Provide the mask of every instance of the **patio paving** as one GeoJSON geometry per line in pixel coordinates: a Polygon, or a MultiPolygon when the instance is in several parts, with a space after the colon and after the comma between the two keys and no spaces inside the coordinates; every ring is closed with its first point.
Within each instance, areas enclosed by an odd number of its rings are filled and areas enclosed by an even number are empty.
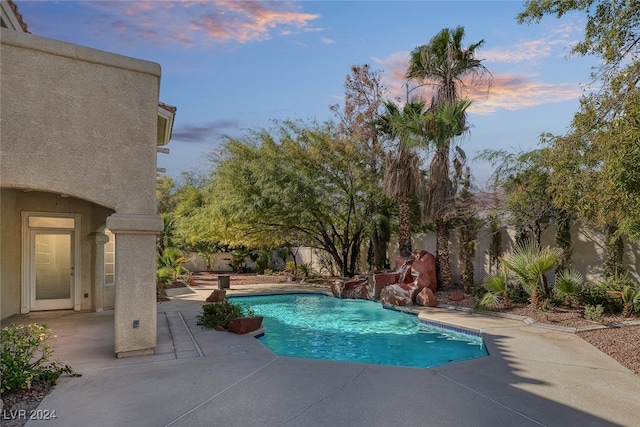
{"type": "MultiPolygon", "coordinates": [[[[429,369],[423,369],[279,357],[250,336],[201,329],[195,322],[201,303],[212,290],[202,289],[174,296],[172,300],[158,305],[158,347],[155,355],[117,360],[113,353],[113,312],[91,313],[54,312],[15,316],[2,322],[46,322],[59,337],[55,356],[84,375],[79,378],[61,378],[59,385],[40,404],[39,409],[56,411],[57,419],[48,421],[31,421],[26,425],[67,426],[374,426],[569,426],[638,426],[640,419],[640,377],[573,334],[529,326],[520,321],[442,309],[422,310],[429,319],[481,330],[490,356],[429,369]]],[[[317,291],[322,289],[280,284],[276,285],[248,285],[247,289],[231,289],[229,295],[250,292],[317,291]]]]}

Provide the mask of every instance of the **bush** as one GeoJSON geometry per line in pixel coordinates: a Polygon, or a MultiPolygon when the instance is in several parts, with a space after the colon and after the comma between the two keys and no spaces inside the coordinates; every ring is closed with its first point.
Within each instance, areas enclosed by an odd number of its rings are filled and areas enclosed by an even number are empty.
{"type": "Polygon", "coordinates": [[[17,325],[13,324],[2,329],[1,334],[2,349],[0,355],[0,372],[2,379],[0,392],[15,391],[31,388],[32,383],[41,381],[50,386],[55,384],[60,376],[64,373],[74,376],[80,376],[69,366],[51,360],[53,352],[53,348],[50,342],[55,338],[50,328],[45,325],[32,324],[26,325],[17,325]]]}
{"type": "Polygon", "coordinates": [[[584,315],[585,319],[595,322],[599,322],[601,321],[604,310],[603,306],[601,305],[594,306],[592,305],[586,305],[584,311],[584,315]]]}
{"type": "Polygon", "coordinates": [[[202,312],[197,317],[197,324],[207,329],[218,328],[228,328],[229,322],[234,319],[240,317],[251,317],[256,314],[250,308],[225,300],[220,302],[204,303],[202,306],[202,312]]]}
{"type": "Polygon", "coordinates": [[[607,282],[601,282],[597,283],[591,283],[584,285],[578,294],[578,299],[580,304],[594,306],[602,306],[603,310],[610,313],[620,313],[623,309],[622,301],[610,295],[608,291],[616,289],[610,289],[607,282]]]}

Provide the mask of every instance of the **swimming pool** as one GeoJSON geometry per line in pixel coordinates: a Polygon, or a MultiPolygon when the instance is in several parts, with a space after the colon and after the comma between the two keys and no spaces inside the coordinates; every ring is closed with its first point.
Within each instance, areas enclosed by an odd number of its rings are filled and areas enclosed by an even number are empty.
{"type": "Polygon", "coordinates": [[[417,316],[383,308],[380,303],[363,300],[346,300],[319,294],[285,294],[279,295],[233,297],[233,301],[252,308],[256,314],[264,317],[263,323],[267,331],[259,340],[278,355],[284,356],[426,368],[486,356],[487,352],[480,337],[453,332],[420,324],[417,316]]]}

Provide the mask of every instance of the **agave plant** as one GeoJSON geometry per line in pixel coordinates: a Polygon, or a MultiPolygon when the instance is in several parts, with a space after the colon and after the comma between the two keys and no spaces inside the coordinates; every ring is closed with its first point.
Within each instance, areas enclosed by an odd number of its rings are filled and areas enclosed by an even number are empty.
{"type": "Polygon", "coordinates": [[[584,277],[578,271],[570,269],[566,269],[556,276],[556,284],[555,289],[558,295],[564,298],[565,303],[570,309],[576,296],[580,291],[584,283],[584,277]]]}
{"type": "Polygon", "coordinates": [[[633,287],[629,285],[625,285],[621,291],[608,291],[609,295],[616,297],[621,299],[623,303],[623,317],[630,317],[632,312],[636,307],[640,306],[640,289],[633,287]]]}
{"type": "Polygon", "coordinates": [[[506,254],[501,260],[502,264],[510,271],[514,274],[516,278],[530,296],[531,305],[540,306],[540,297],[545,299],[550,297],[550,289],[545,274],[555,267],[560,259],[561,253],[560,249],[547,247],[539,249],[535,242],[526,239],[523,243],[517,244],[511,252],[506,254]]]}

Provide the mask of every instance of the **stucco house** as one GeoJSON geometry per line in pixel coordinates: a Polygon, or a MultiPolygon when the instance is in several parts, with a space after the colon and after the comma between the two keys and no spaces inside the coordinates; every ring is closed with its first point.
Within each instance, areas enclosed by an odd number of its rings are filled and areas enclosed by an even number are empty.
{"type": "Polygon", "coordinates": [[[158,146],[166,144],[170,138],[175,108],[159,103],[160,66],[155,63],[32,35],[12,0],[0,0],[1,23],[0,52],[0,318],[43,310],[100,311],[107,307],[114,307],[114,350],[118,357],[152,354],[156,345],[156,235],[162,228],[162,221],[156,214],[156,171],[158,146]]]}

